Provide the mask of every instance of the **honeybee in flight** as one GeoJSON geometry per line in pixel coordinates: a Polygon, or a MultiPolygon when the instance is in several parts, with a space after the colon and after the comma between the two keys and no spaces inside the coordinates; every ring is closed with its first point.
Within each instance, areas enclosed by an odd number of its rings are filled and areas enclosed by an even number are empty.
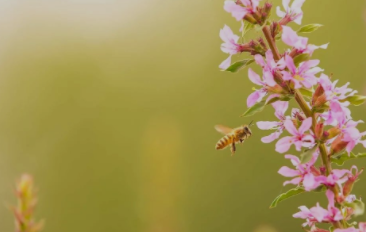
{"type": "Polygon", "coordinates": [[[238,143],[242,143],[253,134],[249,128],[252,125],[253,121],[248,125],[244,125],[240,127],[233,129],[230,128],[222,125],[216,125],[215,128],[217,131],[225,135],[225,136],[220,139],[217,143],[216,145],[216,149],[219,150],[226,148],[227,146],[231,146],[231,151],[232,155],[235,153],[236,149],[236,144],[238,143]]]}

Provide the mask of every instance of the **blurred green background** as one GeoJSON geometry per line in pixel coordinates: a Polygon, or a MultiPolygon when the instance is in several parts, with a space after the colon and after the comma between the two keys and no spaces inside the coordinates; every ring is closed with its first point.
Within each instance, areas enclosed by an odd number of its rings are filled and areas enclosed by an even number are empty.
{"type": "MultiPolygon", "coordinates": [[[[257,121],[274,119],[271,107],[252,118],[239,118],[246,108],[246,99],[252,88],[245,69],[235,75],[218,71],[218,64],[228,56],[220,51],[219,29],[228,23],[236,32],[240,25],[228,14],[223,11],[223,1],[201,0],[171,1],[165,0],[101,1],[11,1],[1,0],[0,5],[0,198],[4,206],[0,208],[0,232],[14,231],[12,216],[6,206],[15,203],[14,182],[24,171],[33,174],[40,192],[37,216],[46,218],[46,231],[59,232],[96,232],[107,231],[150,232],[284,232],[301,231],[300,224],[304,221],[291,218],[301,204],[312,206],[319,200],[325,207],[325,196],[321,194],[305,194],[284,202],[276,209],[268,209],[270,203],[278,194],[290,188],[281,186],[285,179],[277,174],[279,167],[291,164],[274,151],[274,144],[261,144],[260,138],[269,133],[253,128],[254,136],[238,149],[237,155],[231,157],[228,150],[218,152],[213,148],[220,136],[212,127],[216,124],[224,124],[232,127],[247,123],[252,119],[257,121]]],[[[314,56],[321,59],[321,67],[343,83],[351,81],[351,87],[366,93],[366,28],[364,20],[365,1],[308,0],[303,7],[305,14],[304,23],[320,23],[327,26],[310,35],[310,42],[318,45],[330,42],[329,49],[316,52],[314,56]]],[[[366,181],[362,179],[354,190],[360,196],[366,196],[366,181]]],[[[354,109],[354,118],[366,120],[364,106],[354,109]]],[[[366,160],[356,160],[361,167],[366,165],[366,160]]],[[[275,6],[281,1],[273,1],[275,6]]]]}

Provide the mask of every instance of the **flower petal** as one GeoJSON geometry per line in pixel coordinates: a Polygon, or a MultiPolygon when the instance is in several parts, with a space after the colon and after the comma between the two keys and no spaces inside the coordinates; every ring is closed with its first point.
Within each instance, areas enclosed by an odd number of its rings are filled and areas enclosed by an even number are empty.
{"type": "Polygon", "coordinates": [[[269,135],[262,138],[261,139],[262,142],[265,143],[270,143],[279,138],[282,132],[283,131],[277,131],[269,135]]]}
{"type": "Polygon", "coordinates": [[[290,167],[285,166],[281,167],[279,171],[277,172],[283,176],[288,177],[293,177],[298,176],[301,174],[296,170],[288,168],[290,167]]]}
{"type": "Polygon", "coordinates": [[[302,122],[302,124],[298,130],[299,133],[302,134],[303,134],[311,128],[312,124],[312,118],[310,117],[306,119],[302,122]]]}
{"type": "Polygon", "coordinates": [[[249,68],[248,72],[248,76],[251,81],[255,84],[259,85],[263,85],[263,84],[259,75],[256,73],[250,68],[249,68]]]}
{"type": "Polygon", "coordinates": [[[279,140],[276,144],[276,151],[280,153],[283,153],[288,151],[292,143],[292,137],[288,136],[286,137],[284,137],[279,140]]]}

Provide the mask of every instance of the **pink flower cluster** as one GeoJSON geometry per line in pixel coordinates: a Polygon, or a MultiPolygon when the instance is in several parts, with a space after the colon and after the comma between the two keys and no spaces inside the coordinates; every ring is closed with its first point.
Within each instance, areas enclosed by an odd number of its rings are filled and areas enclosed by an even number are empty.
{"type": "Polygon", "coordinates": [[[240,37],[234,34],[227,25],[220,32],[220,37],[224,42],[221,47],[222,51],[229,54],[229,58],[221,64],[220,68],[226,70],[231,66],[231,60],[233,55],[246,52],[253,56],[253,60],[262,70],[262,77],[250,68],[248,74],[250,81],[259,87],[254,90],[247,99],[248,108],[254,107],[258,104],[272,105],[275,110],[276,121],[261,121],[256,123],[261,130],[274,130],[271,134],[262,138],[262,143],[270,143],[276,140],[275,150],[279,153],[287,153],[293,145],[296,151],[303,153],[301,157],[287,154],[284,157],[293,163],[294,169],[286,166],[281,167],[278,172],[283,176],[291,179],[284,182],[284,186],[290,184],[308,191],[325,191],[329,203],[327,208],[323,208],[318,204],[310,209],[304,206],[299,207],[300,211],[292,216],[307,220],[302,226],[309,226],[312,231],[328,231],[316,228],[318,223],[328,223],[332,225],[336,232],[366,232],[366,223],[360,223],[358,230],[346,222],[356,213],[354,205],[361,201],[350,193],[361,172],[354,166],[350,169],[332,169],[331,161],[340,157],[347,159],[356,145],[360,144],[366,148],[366,140],[362,139],[366,132],[360,132],[356,126],[364,121],[354,121],[351,115],[350,106],[359,104],[365,97],[357,95],[357,92],[348,87],[350,83],[337,87],[338,80],[331,81],[331,77],[323,73],[324,69],[319,68],[320,60],[310,59],[316,49],[326,49],[328,44],[318,46],[309,44],[308,38],[301,36],[286,24],[293,22],[300,25],[303,15],[301,8],[305,0],[294,0],[291,5],[289,0],[283,0],[283,11],[277,6],[277,14],[281,19],[271,21],[268,17],[272,6],[267,2],[261,8],[259,0],[225,1],[224,9],[231,14],[236,20],[261,27],[268,45],[260,38],[245,44],[238,43],[240,37]],[[280,38],[289,48],[282,53],[278,52],[275,41],[280,38]],[[295,99],[301,109],[292,109],[290,115],[286,115],[291,99],[295,99]],[[284,132],[288,134],[281,137],[284,132]]]}

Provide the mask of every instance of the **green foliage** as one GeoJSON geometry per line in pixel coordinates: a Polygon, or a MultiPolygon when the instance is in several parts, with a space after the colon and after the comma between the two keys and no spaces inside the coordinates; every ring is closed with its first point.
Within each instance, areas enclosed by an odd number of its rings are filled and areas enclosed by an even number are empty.
{"type": "Polygon", "coordinates": [[[318,144],[317,143],[314,147],[306,151],[300,155],[302,165],[304,163],[305,163],[309,162],[312,158],[314,153],[318,148],[318,144]]]}
{"type": "Polygon", "coordinates": [[[345,162],[346,161],[352,159],[361,158],[366,157],[366,153],[361,153],[357,154],[357,155],[351,152],[348,156],[348,153],[346,152],[343,153],[337,156],[332,156],[331,158],[331,162],[337,164],[338,166],[342,166],[345,162]]]}
{"type": "Polygon", "coordinates": [[[243,59],[245,60],[238,61],[229,66],[226,70],[222,70],[225,71],[226,71],[234,73],[238,71],[243,68],[244,68],[250,64],[255,60],[252,59],[243,59]]]}
{"type": "Polygon", "coordinates": [[[245,113],[241,115],[241,117],[245,117],[252,116],[257,113],[261,112],[265,107],[265,106],[273,103],[277,101],[290,101],[293,97],[293,95],[282,95],[278,97],[271,98],[267,103],[266,100],[262,100],[262,101],[257,103],[251,107],[249,107],[245,113]]]}
{"type": "Polygon", "coordinates": [[[297,66],[299,66],[300,63],[306,61],[310,60],[311,56],[309,54],[305,53],[298,55],[295,57],[294,57],[293,61],[294,59],[294,64],[297,66]]]}
{"type": "Polygon", "coordinates": [[[345,99],[341,101],[343,102],[347,101],[349,102],[353,105],[358,106],[364,103],[366,99],[366,96],[359,95],[355,95],[353,96],[348,97],[345,99]]]}
{"type": "Polygon", "coordinates": [[[357,199],[355,200],[351,203],[345,202],[344,204],[348,207],[352,208],[353,210],[353,214],[354,216],[358,216],[363,215],[365,207],[364,203],[360,200],[357,199]]]}
{"type": "Polygon", "coordinates": [[[301,187],[297,187],[297,188],[292,189],[288,191],[285,193],[281,194],[274,199],[270,206],[270,208],[273,208],[277,206],[280,202],[289,198],[295,196],[304,192],[305,192],[305,189],[301,187]]]}
{"type": "Polygon", "coordinates": [[[299,89],[299,90],[301,94],[305,97],[312,98],[313,94],[313,91],[308,89],[302,88],[299,89]]]}
{"type": "Polygon", "coordinates": [[[318,24],[309,24],[307,25],[306,25],[302,27],[298,30],[298,33],[309,33],[313,32],[317,30],[324,25],[318,24]]]}
{"type": "Polygon", "coordinates": [[[261,100],[263,101],[257,103],[251,107],[247,109],[247,110],[243,115],[242,113],[241,117],[246,117],[251,116],[257,113],[262,111],[266,105],[266,101],[265,100],[261,100]]]}

